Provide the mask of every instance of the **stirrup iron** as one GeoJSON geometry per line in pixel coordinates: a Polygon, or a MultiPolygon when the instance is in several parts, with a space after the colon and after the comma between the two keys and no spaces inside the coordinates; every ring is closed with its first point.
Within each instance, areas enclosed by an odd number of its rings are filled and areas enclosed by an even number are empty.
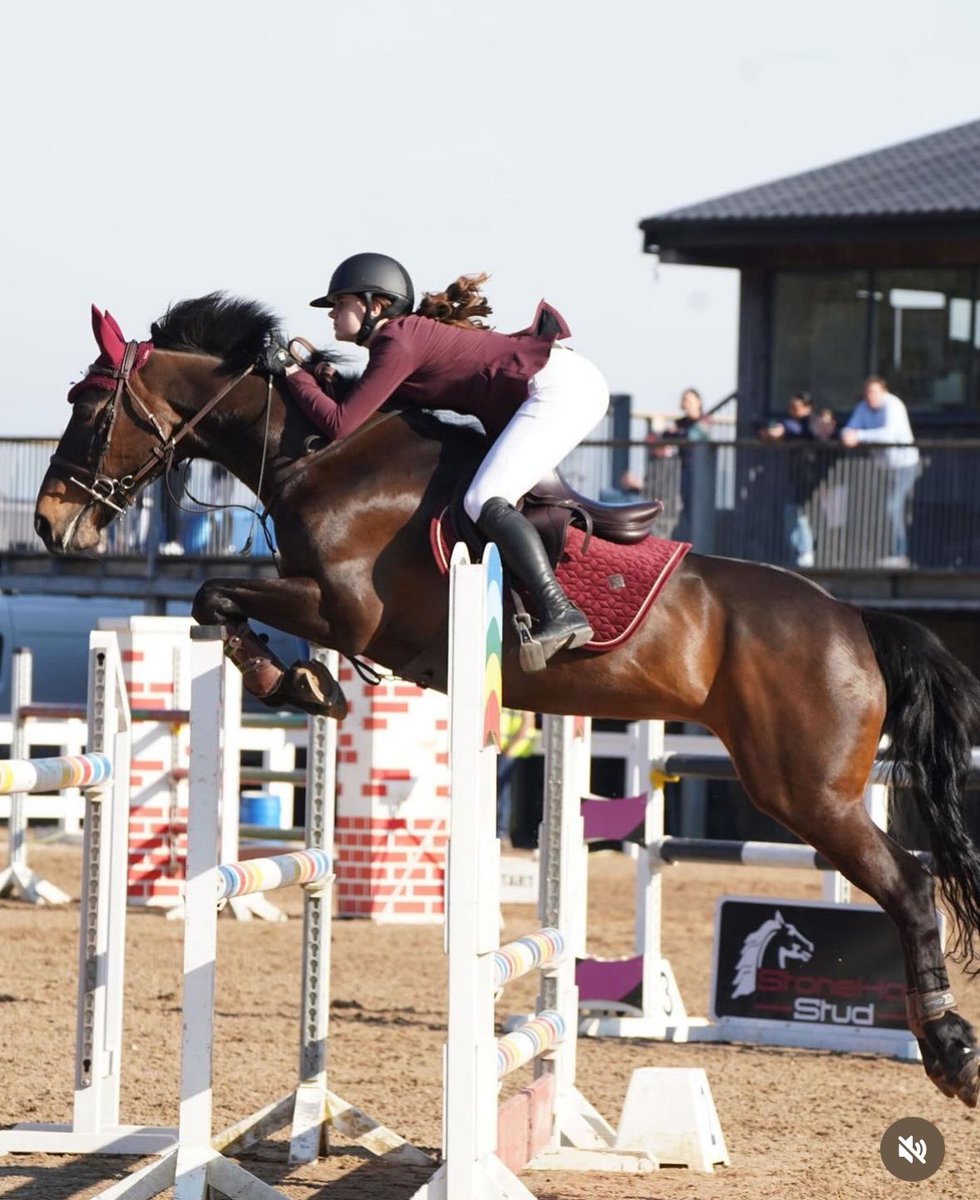
{"type": "Polygon", "coordinates": [[[512,620],[519,642],[519,660],[522,671],[526,673],[534,673],[544,670],[547,665],[547,661],[542,644],[535,640],[531,631],[531,618],[529,613],[522,611],[513,615],[512,620]]]}

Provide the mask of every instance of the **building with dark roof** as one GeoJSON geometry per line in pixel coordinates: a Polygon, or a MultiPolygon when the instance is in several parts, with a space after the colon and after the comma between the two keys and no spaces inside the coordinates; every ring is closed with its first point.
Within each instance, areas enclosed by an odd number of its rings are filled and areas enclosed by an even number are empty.
{"type": "Polygon", "coordinates": [[[740,433],[747,436],[769,413],[782,411],[789,396],[800,389],[846,416],[858,398],[864,377],[880,373],[907,404],[917,434],[968,433],[975,436],[980,422],[980,294],[980,121],[973,122],[779,180],[649,217],[641,221],[645,249],[667,263],[732,267],[741,273],[738,391],[740,433]]]}

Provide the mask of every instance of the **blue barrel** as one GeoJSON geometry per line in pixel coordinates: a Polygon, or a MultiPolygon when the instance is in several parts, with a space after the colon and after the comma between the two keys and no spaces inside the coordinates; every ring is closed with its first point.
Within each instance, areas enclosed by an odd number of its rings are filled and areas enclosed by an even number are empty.
{"type": "Polygon", "coordinates": [[[281,802],[279,797],[270,794],[255,792],[245,792],[241,794],[240,807],[240,824],[272,828],[281,828],[281,802]]]}

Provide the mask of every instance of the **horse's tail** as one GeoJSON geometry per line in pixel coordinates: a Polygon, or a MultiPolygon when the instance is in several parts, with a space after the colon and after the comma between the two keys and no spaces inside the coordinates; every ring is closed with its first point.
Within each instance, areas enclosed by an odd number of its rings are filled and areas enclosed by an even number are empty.
{"type": "Polygon", "coordinates": [[[934,873],[957,929],[953,955],[970,966],[978,961],[976,939],[980,929],[980,855],[967,830],[964,813],[964,791],[970,764],[971,748],[980,733],[980,681],[950,653],[935,635],[909,618],[866,609],[862,616],[886,686],[887,708],[882,731],[891,737],[891,757],[901,766],[897,779],[911,790],[930,835],[934,873]]]}

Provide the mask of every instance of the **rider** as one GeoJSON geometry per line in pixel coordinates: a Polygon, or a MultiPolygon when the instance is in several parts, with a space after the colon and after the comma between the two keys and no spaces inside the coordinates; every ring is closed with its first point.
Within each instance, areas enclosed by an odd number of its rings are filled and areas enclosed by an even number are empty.
{"type": "Polygon", "coordinates": [[[336,339],[365,346],[370,354],[364,373],[338,401],[325,393],[315,377],[290,360],[285,370],[287,391],[312,422],[332,439],[348,435],[397,392],[397,400],[427,408],[441,408],[478,416],[492,442],[464,497],[464,510],[486,538],[496,543],[505,564],[529,592],[540,624],[534,635],[546,659],[559,650],[580,647],[594,636],[585,615],[567,599],[554,575],[538,532],[514,505],[579,442],[605,414],[610,394],[602,375],[589,361],[557,343],[571,334],[560,315],[542,300],[531,328],[515,334],[495,333],[481,319],[492,312],[481,291],[487,275],[461,276],[443,292],[426,294],[415,312],[413,283],[403,266],[385,254],[361,253],[344,260],[334,271],[326,293],[310,304],[329,308],[336,339]]]}

